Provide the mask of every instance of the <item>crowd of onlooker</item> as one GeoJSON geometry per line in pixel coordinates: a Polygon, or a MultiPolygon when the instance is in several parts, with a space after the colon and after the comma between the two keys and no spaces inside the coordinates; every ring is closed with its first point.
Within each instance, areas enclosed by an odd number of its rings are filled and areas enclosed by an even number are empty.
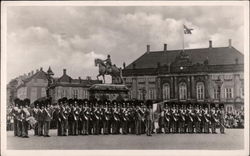
{"type": "Polygon", "coordinates": [[[236,111],[232,112],[227,112],[225,116],[225,127],[228,128],[244,128],[244,112],[242,111],[236,111]]]}

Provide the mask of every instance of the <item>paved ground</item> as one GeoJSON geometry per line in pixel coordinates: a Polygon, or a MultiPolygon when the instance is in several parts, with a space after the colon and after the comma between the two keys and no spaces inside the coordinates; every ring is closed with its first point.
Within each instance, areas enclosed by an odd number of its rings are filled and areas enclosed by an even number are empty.
{"type": "Polygon", "coordinates": [[[33,149],[55,149],[70,150],[93,149],[110,149],[108,150],[115,149],[152,149],[193,149],[191,150],[200,149],[222,150],[239,149],[243,149],[244,141],[244,129],[226,129],[226,134],[154,134],[151,138],[144,135],[136,136],[138,135],[101,135],[97,136],[93,135],[89,136],[72,136],[62,137],[56,136],[56,130],[51,130],[51,137],[48,138],[42,137],[33,136],[33,131],[29,132],[31,138],[24,138],[14,137],[12,132],[7,132],[7,148],[10,149],[26,150],[33,149]]]}

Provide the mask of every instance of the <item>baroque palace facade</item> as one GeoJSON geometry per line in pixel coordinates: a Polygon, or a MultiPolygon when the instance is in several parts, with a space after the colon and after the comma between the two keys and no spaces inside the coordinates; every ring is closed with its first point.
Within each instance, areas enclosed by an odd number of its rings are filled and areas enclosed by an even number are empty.
{"type": "Polygon", "coordinates": [[[227,47],[212,47],[212,41],[209,41],[209,45],[208,48],[177,50],[167,50],[167,44],[164,44],[164,48],[163,51],[150,51],[150,46],[147,44],[147,51],[140,57],[123,69],[123,75],[125,83],[129,89],[129,95],[131,99],[139,99],[143,100],[150,99],[160,101],[169,101],[191,103],[224,103],[227,111],[244,110],[244,55],[241,53],[231,45],[231,38],[227,47]]]}

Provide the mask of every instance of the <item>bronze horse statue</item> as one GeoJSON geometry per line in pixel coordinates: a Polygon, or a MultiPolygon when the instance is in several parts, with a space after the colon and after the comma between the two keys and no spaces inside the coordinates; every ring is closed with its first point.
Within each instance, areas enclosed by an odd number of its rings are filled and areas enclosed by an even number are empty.
{"type": "Polygon", "coordinates": [[[109,68],[107,68],[104,62],[102,61],[104,60],[99,59],[95,59],[95,66],[97,66],[98,64],[99,70],[99,75],[98,73],[97,78],[99,81],[99,76],[102,76],[103,78],[104,84],[105,82],[105,75],[111,75],[112,78],[116,78],[119,82],[119,79],[122,84],[123,82],[122,73],[122,69],[117,67],[114,65],[113,65],[109,68]]]}

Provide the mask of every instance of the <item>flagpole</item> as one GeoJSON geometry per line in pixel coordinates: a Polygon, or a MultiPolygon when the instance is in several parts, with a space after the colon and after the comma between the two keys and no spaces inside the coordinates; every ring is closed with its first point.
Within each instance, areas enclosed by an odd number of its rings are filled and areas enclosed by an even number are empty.
{"type": "Polygon", "coordinates": [[[185,37],[184,30],[184,24],[182,22],[182,35],[183,39],[182,37],[183,42],[182,43],[182,48],[184,52],[184,45],[185,47],[184,42],[184,35],[185,37]]]}

